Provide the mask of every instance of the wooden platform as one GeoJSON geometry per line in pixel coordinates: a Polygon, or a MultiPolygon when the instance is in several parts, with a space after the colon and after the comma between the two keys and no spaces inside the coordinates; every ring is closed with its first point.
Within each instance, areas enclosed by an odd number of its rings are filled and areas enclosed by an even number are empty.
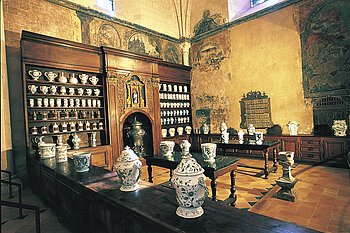
{"type": "Polygon", "coordinates": [[[74,171],[72,160],[64,164],[57,164],[53,161],[45,161],[32,159],[30,165],[30,174],[33,181],[33,187],[44,201],[51,206],[61,220],[74,232],[176,232],[316,232],[310,229],[286,222],[228,206],[221,203],[213,202],[208,197],[203,206],[205,214],[197,219],[184,219],[174,214],[178,205],[176,201],[175,192],[172,188],[160,185],[153,185],[147,182],[140,182],[141,190],[134,192],[121,192],[119,179],[114,172],[110,172],[101,168],[92,166],[89,172],[79,174],[74,171]]]}

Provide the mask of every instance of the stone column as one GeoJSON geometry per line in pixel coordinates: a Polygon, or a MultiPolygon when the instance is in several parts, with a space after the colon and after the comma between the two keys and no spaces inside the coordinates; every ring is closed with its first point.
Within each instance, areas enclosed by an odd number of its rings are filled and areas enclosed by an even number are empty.
{"type": "Polygon", "coordinates": [[[185,41],[180,45],[182,49],[183,63],[183,65],[189,66],[189,52],[191,45],[191,43],[187,41],[185,41]]]}
{"type": "Polygon", "coordinates": [[[294,178],[291,174],[291,167],[294,163],[294,152],[280,152],[278,156],[278,160],[280,165],[282,165],[283,175],[277,180],[276,181],[277,185],[281,187],[281,190],[278,191],[276,196],[279,199],[290,201],[294,202],[296,199],[296,194],[297,194],[295,190],[292,190],[297,182],[298,180],[294,178]]]}

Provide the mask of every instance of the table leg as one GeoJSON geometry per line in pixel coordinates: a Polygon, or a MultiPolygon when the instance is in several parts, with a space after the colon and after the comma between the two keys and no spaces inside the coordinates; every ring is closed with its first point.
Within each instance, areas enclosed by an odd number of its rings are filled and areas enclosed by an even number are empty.
{"type": "Polygon", "coordinates": [[[265,162],[265,166],[264,171],[265,179],[268,179],[269,174],[268,161],[268,153],[266,148],[264,151],[263,149],[263,154],[265,162]]]}
{"type": "Polygon", "coordinates": [[[151,183],[153,183],[152,176],[152,166],[150,165],[149,164],[147,168],[148,170],[148,179],[149,177],[148,181],[151,183]]]}
{"type": "Polygon", "coordinates": [[[173,174],[173,170],[171,168],[170,170],[170,177],[169,181],[171,182],[171,179],[173,174]]]}
{"type": "Polygon", "coordinates": [[[273,163],[274,171],[272,172],[276,173],[278,168],[277,163],[277,148],[274,148],[273,151],[273,163]]]}
{"type": "Polygon", "coordinates": [[[230,191],[231,193],[229,197],[229,198],[233,198],[234,199],[232,203],[231,201],[231,206],[235,206],[236,204],[237,197],[236,192],[235,184],[236,172],[236,168],[235,168],[230,172],[231,184],[230,191]]]}
{"type": "Polygon", "coordinates": [[[216,183],[215,179],[212,179],[211,183],[212,195],[212,199],[213,201],[217,201],[216,192],[217,187],[217,183],[216,183]]]}

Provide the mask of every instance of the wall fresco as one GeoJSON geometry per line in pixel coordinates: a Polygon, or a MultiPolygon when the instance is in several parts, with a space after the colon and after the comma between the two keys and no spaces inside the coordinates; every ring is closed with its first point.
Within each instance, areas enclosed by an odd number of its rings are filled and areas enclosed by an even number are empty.
{"type": "Polygon", "coordinates": [[[203,13],[203,18],[195,25],[194,30],[194,36],[196,36],[206,32],[214,29],[218,27],[222,21],[222,17],[221,14],[216,14],[210,15],[210,11],[209,10],[205,10],[203,13]]]}
{"type": "Polygon", "coordinates": [[[202,71],[207,71],[216,70],[220,69],[220,65],[221,61],[225,58],[223,50],[219,44],[212,42],[208,42],[200,47],[197,53],[195,62],[192,66],[197,67],[202,71]]]}
{"type": "Polygon", "coordinates": [[[350,92],[350,13],[350,1],[326,1],[316,7],[312,12],[307,12],[304,7],[300,13],[307,16],[299,22],[304,30],[301,34],[301,38],[303,65],[303,83],[306,97],[317,97],[338,94],[349,94],[350,92]]]}
{"type": "Polygon", "coordinates": [[[179,53],[176,46],[175,45],[171,43],[167,43],[165,46],[164,53],[164,59],[169,62],[178,63],[179,63],[179,53]]]}
{"type": "Polygon", "coordinates": [[[121,48],[121,43],[118,31],[112,26],[108,24],[104,24],[99,28],[97,36],[98,45],[100,46],[104,46],[114,48],[121,48]]]}
{"type": "Polygon", "coordinates": [[[160,51],[161,49],[160,42],[157,38],[140,33],[136,33],[129,38],[128,43],[128,50],[136,53],[148,55],[160,58],[160,51]]]}

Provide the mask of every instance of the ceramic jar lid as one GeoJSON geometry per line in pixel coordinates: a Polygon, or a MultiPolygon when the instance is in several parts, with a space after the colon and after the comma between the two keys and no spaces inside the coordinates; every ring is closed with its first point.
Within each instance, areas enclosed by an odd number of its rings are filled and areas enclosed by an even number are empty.
{"type": "Polygon", "coordinates": [[[194,158],[183,158],[177,167],[174,171],[175,174],[182,175],[196,175],[200,174],[204,172],[204,170],[197,162],[194,158]]]}
{"type": "Polygon", "coordinates": [[[129,146],[126,146],[117,160],[117,161],[122,162],[128,162],[133,161],[139,159],[139,157],[135,154],[133,150],[131,150],[129,146]]]}

